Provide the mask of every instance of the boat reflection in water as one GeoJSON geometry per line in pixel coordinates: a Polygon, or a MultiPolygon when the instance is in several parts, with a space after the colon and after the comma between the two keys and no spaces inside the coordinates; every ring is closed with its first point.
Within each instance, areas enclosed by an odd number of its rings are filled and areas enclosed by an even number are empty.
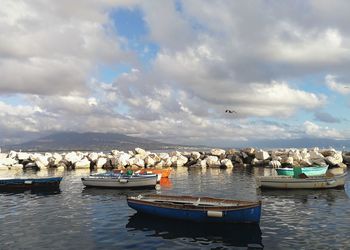
{"type": "Polygon", "coordinates": [[[29,194],[33,195],[42,196],[56,195],[61,193],[61,191],[59,187],[55,188],[51,188],[39,189],[33,189],[0,189],[0,195],[8,195],[25,194],[29,194]]]}
{"type": "Polygon", "coordinates": [[[188,239],[192,241],[196,241],[206,247],[211,244],[218,243],[226,245],[224,246],[247,247],[252,245],[261,249],[263,248],[262,239],[262,233],[259,224],[230,224],[196,223],[185,221],[172,220],[136,213],[130,217],[126,227],[130,231],[139,230],[145,232],[152,232],[147,237],[160,237],[164,239],[180,239],[178,240],[188,239]]]}
{"type": "Polygon", "coordinates": [[[144,194],[153,194],[157,191],[153,188],[147,188],[139,189],[141,188],[135,189],[136,188],[114,189],[105,189],[90,187],[84,187],[82,191],[82,195],[85,196],[98,196],[102,197],[109,196],[114,196],[124,200],[126,196],[131,195],[139,195],[141,191],[144,194]]]}
{"type": "Polygon", "coordinates": [[[168,178],[161,178],[160,183],[159,181],[160,187],[165,188],[171,188],[172,186],[172,181],[168,178]]]}

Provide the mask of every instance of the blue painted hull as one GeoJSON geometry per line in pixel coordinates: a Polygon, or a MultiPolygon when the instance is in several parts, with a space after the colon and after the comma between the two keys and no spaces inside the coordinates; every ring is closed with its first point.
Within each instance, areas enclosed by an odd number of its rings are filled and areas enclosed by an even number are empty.
{"type": "Polygon", "coordinates": [[[62,177],[50,177],[46,178],[25,178],[5,179],[0,179],[0,189],[7,189],[18,188],[22,189],[43,188],[55,188],[59,187],[59,185],[62,179],[62,177]]]}
{"type": "Polygon", "coordinates": [[[136,201],[128,200],[128,205],[132,208],[141,213],[168,218],[181,220],[185,220],[198,222],[213,223],[259,223],[261,214],[261,205],[254,207],[245,208],[230,210],[222,211],[222,217],[212,217],[208,216],[208,210],[198,209],[197,210],[191,209],[184,209],[168,208],[147,204],[141,204],[136,201]]]}

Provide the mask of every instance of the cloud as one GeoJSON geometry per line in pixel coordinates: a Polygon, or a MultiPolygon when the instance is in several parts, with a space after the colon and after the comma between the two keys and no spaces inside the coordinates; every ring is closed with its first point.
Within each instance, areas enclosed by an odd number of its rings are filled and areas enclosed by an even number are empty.
{"type": "Polygon", "coordinates": [[[335,117],[328,113],[324,112],[317,112],[313,115],[315,116],[315,120],[324,122],[329,123],[340,123],[341,121],[341,120],[335,117]]]}
{"type": "Polygon", "coordinates": [[[310,136],[318,138],[323,138],[340,139],[344,139],[344,135],[342,134],[338,131],[334,129],[326,127],[321,127],[318,125],[309,121],[305,121],[303,125],[304,125],[305,133],[308,136],[310,136]]]}
{"type": "MultiPolygon", "coordinates": [[[[27,1],[19,1],[15,2],[4,0],[0,12],[0,29],[2,34],[0,38],[0,73],[1,77],[0,88],[1,93],[25,93],[47,95],[80,93],[87,94],[86,84],[91,74],[99,64],[124,62],[128,60],[128,54],[121,49],[122,42],[116,35],[105,8],[112,6],[103,2],[99,3],[92,1],[77,1],[73,3],[64,1],[54,3],[34,1],[29,4],[27,1]]],[[[131,62],[133,57],[129,56],[131,62]]]]}
{"type": "MultiPolygon", "coordinates": [[[[21,94],[23,102],[10,104],[0,100],[0,116],[7,118],[0,121],[0,130],[13,135],[14,131],[43,132],[62,130],[108,132],[118,132],[178,143],[208,143],[221,140],[228,144],[233,140],[245,140],[271,138],[297,138],[305,135],[334,137],[339,138],[343,129],[326,128],[305,120],[303,116],[328,105],[329,97],[295,82],[303,82],[310,75],[323,75],[328,71],[335,75],[326,75],[326,82],[330,89],[343,94],[349,93],[345,83],[338,83],[335,74],[347,78],[350,64],[350,31],[346,9],[347,3],[342,1],[330,4],[323,1],[298,1],[288,4],[277,1],[259,1],[253,6],[245,1],[178,1],[174,2],[152,1],[64,1],[55,2],[4,1],[0,10],[0,93],[12,95],[21,94]],[[141,19],[149,32],[137,41],[118,36],[112,15],[119,8],[137,8],[142,15],[141,19]],[[117,74],[110,83],[99,79],[100,69],[106,66],[113,70],[120,62],[131,69],[117,74]],[[134,42],[156,45],[155,55],[145,64],[140,58],[139,51],[132,46],[134,42]],[[233,109],[238,112],[234,115],[224,114],[226,109],[233,109]],[[284,122],[258,122],[275,120],[284,122]]],[[[337,119],[329,114],[319,112],[314,114],[316,119],[336,123],[337,119]]]]}
{"type": "Polygon", "coordinates": [[[350,93],[350,83],[346,84],[347,83],[340,83],[336,81],[337,77],[334,75],[332,75],[328,74],[327,76],[326,74],[325,80],[328,87],[332,90],[338,93],[345,95],[350,93]]]}

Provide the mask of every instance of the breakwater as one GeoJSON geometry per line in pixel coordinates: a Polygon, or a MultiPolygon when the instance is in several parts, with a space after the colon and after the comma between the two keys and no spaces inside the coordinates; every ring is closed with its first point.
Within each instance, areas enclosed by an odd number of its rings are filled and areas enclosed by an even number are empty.
{"type": "Polygon", "coordinates": [[[230,149],[226,150],[217,148],[204,152],[197,151],[185,152],[176,151],[168,153],[156,153],[145,150],[141,148],[135,148],[134,150],[125,152],[117,150],[113,150],[109,153],[85,152],[74,151],[65,153],[35,153],[11,151],[8,153],[0,153],[0,170],[17,169],[34,169],[39,170],[53,168],[64,170],[79,169],[115,169],[124,170],[129,169],[136,170],[144,168],[154,168],[158,169],[165,168],[183,167],[194,168],[232,168],[235,166],[246,166],[248,165],[274,168],[286,166],[300,166],[323,165],[329,165],[329,168],[338,173],[344,170],[350,162],[350,153],[340,151],[333,149],[321,149],[317,148],[307,149],[279,149],[268,151],[253,148],[235,149],[230,149]]]}

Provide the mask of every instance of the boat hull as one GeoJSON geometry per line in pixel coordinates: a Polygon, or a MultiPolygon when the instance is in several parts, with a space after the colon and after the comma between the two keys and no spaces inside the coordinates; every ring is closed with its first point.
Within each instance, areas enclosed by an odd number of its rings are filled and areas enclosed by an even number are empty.
{"type": "Polygon", "coordinates": [[[52,188],[59,188],[60,183],[62,179],[62,177],[51,177],[47,178],[25,178],[5,179],[0,179],[0,190],[9,189],[31,189],[52,188]]]}
{"type": "Polygon", "coordinates": [[[346,173],[331,177],[322,176],[316,177],[312,177],[303,179],[299,178],[295,178],[288,176],[281,176],[279,177],[275,176],[267,176],[257,177],[256,181],[258,187],[262,188],[277,189],[320,189],[335,188],[344,186],[346,178],[346,173]]]}
{"type": "MultiPolygon", "coordinates": [[[[329,166],[318,166],[316,167],[305,167],[301,168],[301,173],[303,173],[307,175],[308,176],[318,176],[326,174],[328,167],[329,166]]],[[[294,172],[293,168],[277,168],[276,170],[278,175],[293,176],[294,176],[294,172]]]]}
{"type": "Polygon", "coordinates": [[[190,205],[172,204],[171,205],[159,204],[154,203],[140,200],[133,198],[128,198],[127,201],[129,206],[137,211],[137,212],[165,218],[198,222],[205,223],[259,223],[261,214],[261,202],[257,202],[252,205],[250,205],[243,207],[203,207],[203,206],[196,208],[190,205]]]}
{"type": "Polygon", "coordinates": [[[127,188],[148,187],[155,187],[157,183],[157,175],[149,175],[151,176],[139,177],[124,177],[120,178],[114,177],[110,178],[106,177],[92,177],[94,176],[85,177],[81,179],[83,184],[88,187],[92,187],[113,188],[127,188]]]}

